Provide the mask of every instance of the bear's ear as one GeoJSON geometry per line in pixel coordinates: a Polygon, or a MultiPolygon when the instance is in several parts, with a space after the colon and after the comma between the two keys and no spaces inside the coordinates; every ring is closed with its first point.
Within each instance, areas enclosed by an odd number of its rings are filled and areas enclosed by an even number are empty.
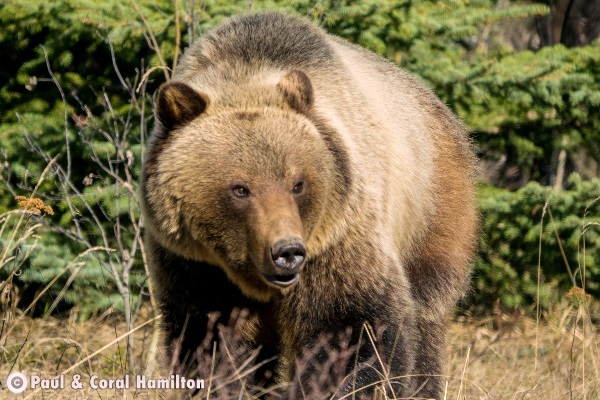
{"type": "Polygon", "coordinates": [[[156,102],[157,117],[161,124],[168,130],[184,124],[195,118],[205,110],[207,103],[206,99],[189,86],[180,82],[172,82],[161,85],[156,102]]]}
{"type": "Polygon", "coordinates": [[[277,85],[278,90],[283,94],[286,101],[292,108],[301,113],[307,112],[313,106],[313,90],[311,82],[307,75],[303,72],[298,70],[292,70],[281,79],[277,85]]]}

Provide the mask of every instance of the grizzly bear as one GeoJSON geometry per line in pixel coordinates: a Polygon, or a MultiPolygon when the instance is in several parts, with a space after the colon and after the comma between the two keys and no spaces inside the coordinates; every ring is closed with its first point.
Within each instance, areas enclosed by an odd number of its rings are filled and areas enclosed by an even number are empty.
{"type": "MultiPolygon", "coordinates": [[[[450,310],[467,289],[477,228],[474,186],[474,156],[465,129],[449,109],[417,79],[372,52],[328,34],[305,19],[276,12],[263,12],[234,17],[205,35],[185,53],[171,81],[161,86],[155,102],[156,123],[143,165],[141,190],[151,279],[162,313],[168,351],[182,363],[192,360],[207,335],[218,344],[220,323],[226,322],[234,309],[246,309],[247,323],[239,325],[248,347],[258,350],[259,357],[272,371],[272,382],[306,382],[319,373],[318,365],[306,369],[298,380],[297,362],[324,337],[335,337],[351,329],[350,342],[357,350],[346,368],[347,378],[332,394],[338,397],[358,389],[371,394],[376,386],[390,397],[440,398],[444,339],[450,310]],[[212,326],[208,321],[216,312],[220,319],[212,326]]],[[[331,340],[330,353],[342,344],[331,340]]],[[[315,352],[320,363],[329,355],[315,352]]]]}

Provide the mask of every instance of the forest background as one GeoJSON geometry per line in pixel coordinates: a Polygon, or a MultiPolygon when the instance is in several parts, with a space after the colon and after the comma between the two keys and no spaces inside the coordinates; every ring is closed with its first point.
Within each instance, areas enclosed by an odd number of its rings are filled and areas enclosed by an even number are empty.
{"type": "Polygon", "coordinates": [[[592,322],[600,318],[597,300],[600,296],[600,45],[600,1],[571,0],[522,1],[494,0],[357,0],[224,1],[216,0],[3,0],[0,6],[0,184],[0,285],[3,313],[85,320],[110,311],[123,316],[127,329],[132,329],[145,305],[153,306],[144,248],[143,221],[139,212],[138,179],[146,141],[154,123],[152,108],[157,87],[171,77],[174,66],[187,47],[228,16],[249,10],[281,9],[307,16],[331,33],[368,48],[420,77],[465,122],[480,159],[479,199],[482,219],[482,231],[470,295],[459,305],[459,315],[485,315],[499,312],[527,314],[538,318],[569,297],[585,304],[592,322]]]}

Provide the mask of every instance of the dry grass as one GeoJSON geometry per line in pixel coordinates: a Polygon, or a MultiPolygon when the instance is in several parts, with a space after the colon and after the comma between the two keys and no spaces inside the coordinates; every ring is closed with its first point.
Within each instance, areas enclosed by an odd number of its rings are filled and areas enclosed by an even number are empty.
{"type": "MultiPolygon", "coordinates": [[[[97,374],[99,378],[112,379],[122,378],[126,374],[135,375],[136,371],[127,371],[126,350],[127,332],[124,321],[115,314],[106,314],[94,320],[86,322],[76,322],[76,309],[70,318],[63,320],[52,318],[22,318],[17,320],[0,341],[1,362],[0,367],[0,380],[2,384],[1,399],[6,397],[10,394],[6,387],[6,377],[12,372],[23,372],[26,376],[37,375],[43,378],[53,378],[64,373],[66,386],[64,390],[26,390],[21,396],[25,399],[84,399],[88,398],[159,399],[165,398],[165,391],[135,390],[95,390],[89,387],[89,378],[97,374]],[[83,390],[75,390],[70,387],[74,374],[79,374],[83,383],[83,390]]],[[[135,356],[138,362],[145,359],[152,333],[152,319],[147,315],[138,325],[139,329],[132,333],[137,349],[135,356]]],[[[163,378],[168,376],[168,371],[162,372],[150,373],[149,377],[163,378]]]]}
{"type": "MultiPolygon", "coordinates": [[[[452,323],[448,338],[447,387],[444,399],[595,399],[600,397],[599,339],[588,317],[584,316],[583,307],[565,305],[558,306],[537,328],[535,320],[513,315],[474,320],[463,319],[452,323]]],[[[0,375],[3,387],[0,397],[4,398],[9,395],[4,382],[9,371],[21,371],[29,375],[34,374],[49,378],[65,372],[66,390],[25,391],[22,398],[66,399],[80,398],[163,399],[174,393],[155,390],[92,390],[88,384],[90,376],[97,375],[101,378],[121,378],[125,373],[136,374],[125,369],[125,324],[116,316],[106,315],[92,321],[81,323],[75,322],[74,318],[63,320],[22,318],[16,322],[8,337],[2,337],[0,375]],[[73,374],[80,374],[84,390],[73,390],[70,385],[73,374]],[[104,347],[103,351],[93,354],[104,347]]],[[[137,351],[138,365],[145,359],[145,352],[152,333],[152,324],[148,323],[133,333],[137,351]]],[[[168,377],[169,371],[158,371],[150,375],[155,378],[168,377]]],[[[149,322],[152,313],[148,312],[144,320],[149,322]]]]}
{"type": "Polygon", "coordinates": [[[584,307],[571,306],[566,303],[556,307],[537,328],[536,321],[518,315],[497,317],[485,320],[455,322],[450,329],[448,344],[450,355],[448,373],[453,378],[449,381],[447,399],[542,399],[546,400],[581,399],[600,399],[600,377],[599,352],[600,338],[589,318],[585,316],[584,307]]]}

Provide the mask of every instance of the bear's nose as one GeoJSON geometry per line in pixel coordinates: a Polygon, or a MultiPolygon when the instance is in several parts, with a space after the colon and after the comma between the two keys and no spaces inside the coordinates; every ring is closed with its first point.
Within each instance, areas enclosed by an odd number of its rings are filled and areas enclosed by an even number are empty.
{"type": "Polygon", "coordinates": [[[301,239],[297,238],[292,238],[288,239],[283,239],[276,242],[271,248],[271,253],[275,266],[280,270],[282,274],[289,275],[296,274],[302,266],[304,262],[306,254],[306,249],[301,239]]]}

